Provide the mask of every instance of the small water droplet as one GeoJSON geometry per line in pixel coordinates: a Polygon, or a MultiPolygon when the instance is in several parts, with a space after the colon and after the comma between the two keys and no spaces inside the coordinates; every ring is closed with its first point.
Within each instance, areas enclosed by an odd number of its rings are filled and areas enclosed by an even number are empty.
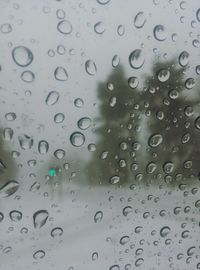
{"type": "Polygon", "coordinates": [[[94,61],[90,60],[87,60],[85,63],[85,69],[88,74],[92,76],[96,74],[97,70],[96,63],[95,65],[94,61]]]}
{"type": "Polygon", "coordinates": [[[44,140],[40,140],[42,141],[39,141],[38,146],[38,150],[40,154],[46,154],[48,152],[49,146],[48,142],[44,140]]]}
{"type": "Polygon", "coordinates": [[[165,27],[162,25],[156,25],[154,28],[153,32],[155,39],[159,41],[163,41],[166,40],[167,36],[165,27]]]}
{"type": "Polygon", "coordinates": [[[82,130],[84,130],[88,129],[91,125],[91,119],[87,117],[82,117],[84,118],[79,119],[77,123],[78,127],[82,130]]]}
{"type": "Polygon", "coordinates": [[[72,30],[72,24],[67,20],[63,20],[59,22],[57,26],[58,31],[63,34],[67,35],[71,34],[72,30]]]}
{"type": "Polygon", "coordinates": [[[64,121],[65,117],[63,113],[57,113],[54,117],[54,122],[58,124],[58,123],[62,123],[64,121]]]}
{"type": "Polygon", "coordinates": [[[198,116],[195,120],[195,127],[200,130],[200,116],[198,116]]]}
{"type": "Polygon", "coordinates": [[[40,210],[36,212],[33,215],[33,220],[34,228],[38,229],[44,226],[49,216],[48,211],[46,210],[40,210]]]}
{"type": "Polygon", "coordinates": [[[149,146],[153,147],[157,147],[158,146],[162,143],[163,139],[162,135],[160,134],[154,134],[151,136],[150,137],[148,141],[149,146]]]}
{"type": "Polygon", "coordinates": [[[185,82],[185,86],[188,90],[192,89],[195,85],[195,79],[193,78],[188,78],[185,82]]]}
{"type": "Polygon", "coordinates": [[[1,33],[6,34],[10,33],[12,31],[12,27],[11,24],[7,23],[5,23],[1,25],[0,29],[1,33]]]}
{"type": "Polygon", "coordinates": [[[98,258],[98,252],[94,252],[93,254],[92,252],[92,261],[96,261],[98,258]]]}
{"type": "Polygon", "coordinates": [[[37,260],[40,259],[44,258],[45,256],[45,252],[43,250],[39,250],[37,251],[33,254],[33,258],[37,260]]]}
{"type": "Polygon", "coordinates": [[[20,136],[18,136],[18,138],[20,146],[23,150],[27,150],[32,148],[33,144],[33,138],[25,134],[24,134],[20,136]]]}
{"type": "Polygon", "coordinates": [[[13,135],[14,133],[12,129],[10,128],[4,128],[3,132],[3,136],[5,140],[5,141],[9,141],[12,140],[13,135]]]}
{"type": "Polygon", "coordinates": [[[68,74],[65,68],[64,68],[60,66],[56,68],[54,72],[54,76],[56,80],[61,81],[67,81],[68,79],[68,74]]]}
{"type": "Polygon", "coordinates": [[[71,134],[70,139],[71,144],[76,147],[79,147],[83,145],[85,141],[85,137],[82,133],[78,132],[75,132],[71,134]]]}
{"type": "Polygon", "coordinates": [[[23,67],[25,67],[31,64],[33,60],[33,54],[30,49],[26,48],[28,47],[21,46],[17,46],[19,47],[15,47],[12,51],[12,57],[15,63],[20,66],[23,67]]]}
{"type": "Polygon", "coordinates": [[[123,236],[122,238],[121,236],[120,243],[121,245],[125,245],[126,244],[130,241],[130,237],[128,236],[123,236]]]}
{"type": "Polygon", "coordinates": [[[95,214],[94,218],[94,222],[97,223],[101,221],[103,217],[103,212],[101,211],[97,211],[95,214]]]}
{"type": "Polygon", "coordinates": [[[139,49],[137,49],[132,52],[131,53],[129,56],[129,63],[132,68],[137,69],[141,68],[144,64],[145,60],[143,56],[142,51],[139,49]]]}
{"type": "Polygon", "coordinates": [[[111,0],[96,0],[97,2],[98,3],[102,5],[104,5],[108,4],[111,0]]]}
{"type": "Polygon", "coordinates": [[[59,98],[60,97],[58,92],[55,91],[51,91],[51,93],[50,91],[46,98],[46,103],[48,106],[52,105],[51,106],[56,104],[58,102],[59,98]]]}
{"type": "Polygon", "coordinates": [[[117,32],[119,36],[123,36],[125,32],[125,28],[124,25],[119,25],[117,28],[117,32]]]}
{"type": "Polygon", "coordinates": [[[101,35],[102,34],[105,32],[105,28],[104,23],[100,21],[101,22],[97,22],[94,26],[94,30],[96,33],[101,35]]]}
{"type": "Polygon", "coordinates": [[[21,74],[21,78],[24,82],[28,83],[32,83],[35,79],[35,74],[31,71],[25,71],[21,74]]]}
{"type": "Polygon", "coordinates": [[[112,59],[112,65],[115,69],[120,63],[120,59],[118,55],[114,55],[112,59]]]}
{"type": "Polygon", "coordinates": [[[170,77],[170,71],[166,69],[161,69],[158,73],[158,79],[160,82],[164,82],[168,80],[170,77]]]}
{"type": "Polygon", "coordinates": [[[182,67],[184,67],[188,64],[189,60],[189,58],[190,54],[186,51],[182,51],[184,52],[180,52],[182,53],[180,54],[178,59],[179,63],[182,67]]]}
{"type": "Polygon", "coordinates": [[[84,101],[80,98],[78,98],[74,100],[74,105],[78,108],[79,108],[83,107],[84,103],[84,101]]]}
{"type": "Polygon", "coordinates": [[[200,75],[200,65],[197,65],[195,69],[197,75],[200,75]]]}
{"type": "Polygon", "coordinates": [[[52,229],[51,232],[51,236],[54,238],[62,236],[63,232],[63,229],[60,227],[56,227],[52,229]]]}
{"type": "Polygon", "coordinates": [[[62,149],[58,149],[54,152],[54,156],[58,159],[63,159],[65,156],[65,151],[62,149]]]}
{"type": "Polygon", "coordinates": [[[22,218],[22,213],[20,211],[14,210],[10,212],[9,215],[11,220],[15,222],[20,221],[22,218]]]}
{"type": "Polygon", "coordinates": [[[138,267],[142,265],[144,261],[144,259],[142,258],[138,258],[135,262],[135,266],[138,267]]]}
{"type": "Polygon", "coordinates": [[[63,9],[60,9],[56,10],[56,15],[58,19],[64,19],[65,17],[65,11],[63,9]]]}
{"type": "Polygon", "coordinates": [[[10,112],[5,114],[5,119],[8,121],[14,121],[16,118],[16,114],[14,112],[10,112]]]}
{"type": "Polygon", "coordinates": [[[199,22],[200,22],[200,7],[196,12],[196,17],[199,22]]]}
{"type": "Polygon", "coordinates": [[[110,177],[109,181],[111,184],[115,184],[119,183],[120,179],[121,178],[117,175],[113,175],[115,176],[110,177]]]}
{"type": "Polygon", "coordinates": [[[129,77],[128,80],[128,84],[130,88],[134,89],[138,87],[139,83],[139,81],[137,77],[129,77]]]}
{"type": "Polygon", "coordinates": [[[165,226],[161,228],[160,232],[160,236],[164,238],[165,237],[171,232],[171,230],[169,226],[165,226]]]}
{"type": "Polygon", "coordinates": [[[4,215],[1,211],[0,213],[0,222],[2,222],[4,218],[4,215]]]}

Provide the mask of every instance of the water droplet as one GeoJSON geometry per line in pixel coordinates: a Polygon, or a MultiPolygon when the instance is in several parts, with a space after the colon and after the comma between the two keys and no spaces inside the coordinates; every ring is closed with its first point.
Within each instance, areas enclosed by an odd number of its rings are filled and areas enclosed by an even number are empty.
{"type": "Polygon", "coordinates": [[[164,162],[163,168],[164,172],[168,174],[172,173],[172,172],[174,168],[174,164],[171,162],[166,162],[165,164],[164,162]]]}
{"type": "Polygon", "coordinates": [[[51,104],[51,106],[56,104],[58,102],[59,98],[60,97],[58,92],[54,91],[52,91],[47,95],[46,102],[46,103],[49,107],[51,104]]]}
{"type": "Polygon", "coordinates": [[[0,222],[2,222],[4,218],[4,215],[1,211],[0,213],[0,222]]]}
{"type": "Polygon", "coordinates": [[[57,67],[54,72],[54,76],[56,80],[61,81],[67,81],[68,79],[68,74],[65,68],[61,67],[57,67]]]}
{"type": "Polygon", "coordinates": [[[130,215],[133,211],[132,207],[131,206],[127,206],[123,208],[123,212],[122,210],[124,216],[126,216],[130,215]]]}
{"type": "Polygon", "coordinates": [[[14,210],[10,212],[9,215],[10,219],[15,222],[20,221],[22,218],[22,213],[20,211],[14,210]]]}
{"type": "Polygon", "coordinates": [[[163,41],[166,40],[167,36],[165,27],[162,25],[156,25],[154,28],[153,32],[155,39],[159,41],[163,41]]]}
{"type": "Polygon", "coordinates": [[[42,250],[40,250],[36,251],[33,255],[33,258],[39,260],[37,259],[41,259],[44,258],[45,254],[46,253],[42,250]]]}
{"type": "Polygon", "coordinates": [[[98,254],[99,253],[95,252],[93,253],[92,254],[92,261],[96,261],[98,258],[98,254]]]}
{"type": "Polygon", "coordinates": [[[8,246],[9,247],[5,247],[2,251],[5,255],[6,254],[12,251],[12,247],[8,246]]]}
{"type": "Polygon", "coordinates": [[[183,135],[181,139],[181,141],[183,144],[187,143],[190,139],[191,137],[189,133],[187,133],[183,135]]]}
{"type": "Polygon", "coordinates": [[[48,142],[44,140],[40,140],[42,141],[39,141],[38,146],[38,150],[40,154],[46,154],[48,152],[49,146],[48,142]]]}
{"type": "Polygon", "coordinates": [[[137,69],[141,68],[144,64],[145,60],[142,54],[142,51],[139,49],[137,49],[132,52],[131,53],[129,56],[129,63],[132,68],[137,69]]]}
{"type": "Polygon", "coordinates": [[[128,79],[128,83],[129,87],[133,89],[137,88],[138,84],[139,86],[139,81],[137,77],[131,77],[128,79]]]}
{"type": "Polygon", "coordinates": [[[135,262],[135,266],[138,267],[142,265],[144,261],[144,259],[142,258],[138,258],[135,262]]]}
{"type": "Polygon", "coordinates": [[[146,168],[146,172],[148,173],[152,173],[156,170],[157,166],[154,162],[150,162],[150,164],[149,162],[146,168]]]}
{"type": "Polygon", "coordinates": [[[134,20],[134,24],[137,29],[138,27],[138,29],[143,27],[146,22],[146,20],[144,12],[138,12],[135,17],[134,20]]]}
{"type": "Polygon", "coordinates": [[[200,75],[200,65],[197,65],[195,69],[197,75],[200,75]]]}
{"type": "Polygon", "coordinates": [[[53,228],[51,231],[51,235],[53,238],[62,236],[63,232],[63,229],[60,227],[55,227],[57,228],[53,228]]]}
{"type": "Polygon", "coordinates": [[[194,78],[188,78],[185,83],[185,87],[189,90],[193,88],[195,86],[195,82],[194,78]]]}
{"type": "Polygon", "coordinates": [[[33,138],[25,134],[24,134],[20,136],[18,136],[18,138],[20,146],[23,150],[27,150],[32,148],[33,144],[33,138]]]}
{"type": "Polygon", "coordinates": [[[115,69],[120,63],[120,59],[118,55],[114,55],[112,59],[112,65],[115,69]]]}
{"type": "Polygon", "coordinates": [[[39,190],[40,186],[41,185],[37,182],[34,182],[31,186],[29,190],[29,191],[34,192],[38,190],[39,190]]]}
{"type": "Polygon", "coordinates": [[[14,121],[16,118],[16,114],[14,112],[10,112],[5,114],[5,119],[8,121],[14,121]]]}
{"type": "Polygon", "coordinates": [[[14,133],[12,129],[10,128],[4,128],[3,134],[5,141],[9,141],[12,140],[13,134],[14,133]]]}
{"type": "Polygon", "coordinates": [[[85,63],[85,69],[88,74],[93,76],[94,75],[96,74],[97,70],[96,64],[91,60],[87,60],[85,63]]]}
{"type": "Polygon", "coordinates": [[[43,227],[45,224],[49,216],[48,211],[44,210],[40,210],[36,212],[35,212],[33,216],[33,220],[34,228],[38,229],[39,228],[43,227]]]}
{"type": "Polygon", "coordinates": [[[60,9],[56,10],[56,15],[58,19],[64,19],[65,17],[65,11],[63,9],[60,9]]]}
{"type": "Polygon", "coordinates": [[[10,33],[12,31],[12,27],[9,23],[5,23],[1,25],[0,29],[1,33],[6,34],[10,33]]]}
{"type": "Polygon", "coordinates": [[[65,151],[62,149],[58,149],[54,152],[54,156],[58,159],[63,159],[65,156],[65,151]]]}
{"type": "Polygon", "coordinates": [[[101,221],[103,217],[103,212],[101,211],[97,211],[95,214],[94,218],[94,222],[97,223],[101,221]]]}
{"type": "Polygon", "coordinates": [[[101,159],[103,160],[107,158],[108,154],[108,153],[109,152],[105,151],[101,153],[100,158],[101,159]]]}
{"type": "Polygon", "coordinates": [[[166,69],[161,69],[158,73],[158,79],[160,82],[164,82],[168,80],[170,76],[170,71],[166,69]]]}
{"type": "Polygon", "coordinates": [[[192,45],[196,48],[199,48],[200,45],[199,40],[195,39],[192,41],[192,45]]]}
{"type": "Polygon", "coordinates": [[[23,67],[25,67],[31,64],[33,60],[33,54],[30,49],[26,48],[28,47],[21,46],[17,46],[19,47],[15,47],[12,51],[12,57],[15,63],[20,66],[23,67]]]}
{"type": "Polygon", "coordinates": [[[83,107],[84,103],[84,101],[80,98],[78,98],[74,100],[74,105],[78,108],[79,108],[83,107]]]}
{"type": "Polygon", "coordinates": [[[119,270],[120,269],[119,265],[113,265],[108,269],[111,270],[119,270]]]}
{"type": "Polygon", "coordinates": [[[7,197],[11,196],[11,195],[17,191],[19,187],[19,183],[17,181],[13,180],[9,181],[0,188],[0,198],[7,197]]]}
{"type": "Polygon", "coordinates": [[[104,23],[100,21],[101,22],[97,22],[94,26],[94,30],[96,33],[101,35],[102,34],[105,32],[105,28],[104,23]]]}
{"type": "Polygon", "coordinates": [[[92,143],[88,145],[88,149],[91,153],[92,152],[96,151],[96,145],[92,143]]]}
{"type": "Polygon", "coordinates": [[[161,228],[160,232],[160,236],[164,238],[165,237],[171,232],[171,231],[170,227],[166,226],[165,226],[161,228]]]}
{"type": "Polygon", "coordinates": [[[162,135],[160,134],[154,134],[151,136],[150,137],[148,142],[149,146],[153,147],[157,147],[158,146],[162,143],[163,139],[162,135]]]}
{"type": "Polygon", "coordinates": [[[54,117],[54,122],[58,124],[58,123],[62,123],[64,121],[65,117],[63,113],[57,113],[54,117]]]}
{"type": "Polygon", "coordinates": [[[91,125],[91,119],[87,117],[84,117],[80,119],[77,123],[78,127],[82,130],[84,130],[88,129],[91,125]]]}
{"type": "Polygon", "coordinates": [[[196,12],[196,17],[199,22],[200,22],[200,7],[196,12]]]}
{"type": "Polygon", "coordinates": [[[85,141],[85,137],[82,133],[78,132],[75,132],[71,134],[70,139],[71,144],[76,147],[79,147],[83,145],[85,141]]]}
{"type": "Polygon", "coordinates": [[[200,130],[200,116],[198,116],[195,120],[195,127],[200,130]]]}
{"type": "Polygon", "coordinates": [[[117,28],[117,32],[119,36],[123,36],[125,32],[125,28],[124,25],[119,25],[117,28]]]}
{"type": "Polygon", "coordinates": [[[57,26],[58,31],[61,33],[66,35],[71,34],[72,30],[72,24],[67,20],[63,20],[59,22],[57,26]]]}
{"type": "Polygon", "coordinates": [[[102,5],[104,5],[108,4],[111,0],[96,0],[97,2],[98,3],[102,5]]]}
{"type": "Polygon", "coordinates": [[[25,71],[21,74],[21,78],[24,82],[28,83],[32,83],[35,79],[35,76],[33,72],[31,71],[25,71]]]}
{"type": "Polygon", "coordinates": [[[57,48],[57,53],[61,55],[64,55],[66,52],[66,50],[64,46],[62,45],[58,45],[57,48]]]}
{"type": "Polygon", "coordinates": [[[120,243],[121,245],[125,245],[126,244],[130,241],[130,237],[128,236],[123,236],[122,238],[121,236],[120,243]]]}
{"type": "Polygon", "coordinates": [[[184,52],[180,52],[182,53],[180,54],[178,59],[179,63],[182,67],[184,67],[188,64],[189,60],[189,58],[190,54],[186,51],[182,51],[184,52]]]}
{"type": "Polygon", "coordinates": [[[110,177],[109,182],[112,184],[116,184],[120,181],[120,177],[117,175],[113,175],[115,176],[110,177]]]}

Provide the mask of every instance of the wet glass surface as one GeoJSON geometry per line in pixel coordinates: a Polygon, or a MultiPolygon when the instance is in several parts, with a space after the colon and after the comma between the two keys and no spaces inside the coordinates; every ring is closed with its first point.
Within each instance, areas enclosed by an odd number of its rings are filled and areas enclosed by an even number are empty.
{"type": "Polygon", "coordinates": [[[84,0],[80,1],[60,0],[22,1],[0,0],[0,112],[0,269],[9,270],[45,270],[49,269],[72,270],[100,269],[115,270],[147,269],[151,270],[162,269],[187,270],[200,269],[200,221],[199,217],[200,203],[199,195],[200,117],[200,94],[199,90],[200,60],[199,52],[200,44],[200,2],[196,0],[185,1],[165,0],[136,1],[130,0],[84,0]]]}

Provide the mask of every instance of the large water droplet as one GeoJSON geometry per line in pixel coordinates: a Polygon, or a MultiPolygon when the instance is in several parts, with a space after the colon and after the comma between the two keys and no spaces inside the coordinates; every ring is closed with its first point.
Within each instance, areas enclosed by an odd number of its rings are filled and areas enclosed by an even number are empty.
{"type": "Polygon", "coordinates": [[[161,228],[160,232],[160,236],[162,237],[166,237],[171,231],[170,227],[166,226],[165,226],[161,228]]]}
{"type": "Polygon", "coordinates": [[[77,123],[78,127],[82,130],[84,130],[88,129],[91,125],[91,119],[87,117],[84,117],[80,119],[77,123]]]}
{"type": "Polygon", "coordinates": [[[32,148],[33,144],[33,138],[25,134],[24,135],[18,136],[18,138],[20,146],[23,150],[27,150],[32,148]]]}
{"type": "Polygon", "coordinates": [[[47,220],[49,215],[47,210],[40,210],[36,212],[35,212],[33,216],[33,220],[34,228],[40,228],[45,225],[45,224],[47,220]]]}
{"type": "Polygon", "coordinates": [[[139,49],[137,49],[132,52],[131,53],[129,56],[129,63],[132,68],[137,69],[141,68],[144,64],[145,60],[142,54],[142,51],[139,49]]]}
{"type": "Polygon", "coordinates": [[[65,68],[61,67],[57,67],[54,72],[55,79],[59,81],[67,81],[68,77],[68,74],[65,68]]]}
{"type": "Polygon", "coordinates": [[[78,132],[75,132],[71,134],[70,139],[71,144],[76,147],[79,147],[83,145],[85,141],[85,137],[82,133],[78,132]]]}
{"type": "Polygon", "coordinates": [[[138,12],[135,17],[134,20],[134,24],[137,29],[138,27],[138,29],[143,27],[146,22],[146,18],[144,14],[144,12],[138,12]]]}
{"type": "Polygon", "coordinates": [[[44,140],[41,140],[38,145],[38,150],[40,154],[46,154],[48,152],[49,146],[48,142],[44,140]]]}
{"type": "Polygon", "coordinates": [[[63,232],[63,229],[60,227],[55,227],[57,228],[53,228],[51,231],[51,235],[53,238],[62,236],[63,232]]]}
{"type": "Polygon", "coordinates": [[[184,67],[188,64],[189,60],[189,58],[190,54],[186,51],[182,51],[184,52],[180,52],[182,53],[180,54],[178,59],[179,63],[182,67],[184,67]]]}
{"type": "Polygon", "coordinates": [[[153,32],[155,39],[159,41],[163,41],[166,40],[167,36],[165,27],[162,25],[156,25],[154,28],[153,32]]]}
{"type": "Polygon", "coordinates": [[[35,79],[35,76],[33,72],[31,71],[25,71],[21,74],[21,78],[24,82],[28,83],[32,83],[35,79]]]}
{"type": "Polygon", "coordinates": [[[0,188],[0,198],[6,197],[10,196],[17,191],[19,187],[19,183],[17,181],[13,180],[12,180],[10,181],[9,181],[0,188]]]}
{"type": "Polygon", "coordinates": [[[71,33],[72,31],[72,24],[67,20],[63,20],[59,22],[57,26],[58,31],[63,34],[67,35],[71,33]]]}
{"type": "Polygon", "coordinates": [[[97,68],[95,62],[91,60],[87,60],[85,63],[85,69],[88,74],[93,76],[94,75],[96,74],[97,70],[97,68]]]}
{"type": "Polygon", "coordinates": [[[59,98],[59,93],[55,91],[51,91],[51,93],[50,91],[46,99],[46,104],[50,106],[50,105],[54,105],[58,102],[59,98]]]}
{"type": "Polygon", "coordinates": [[[150,137],[148,141],[149,146],[153,147],[157,147],[158,146],[162,143],[163,139],[162,135],[160,134],[154,134],[151,136],[150,137]]]}
{"type": "Polygon", "coordinates": [[[97,223],[101,221],[103,217],[103,212],[101,211],[97,211],[95,214],[94,218],[94,222],[97,223]]]}
{"type": "Polygon", "coordinates": [[[37,259],[41,259],[44,258],[45,254],[46,253],[42,250],[40,250],[36,251],[33,255],[33,258],[39,260],[37,259]]]}
{"type": "Polygon", "coordinates": [[[19,47],[15,47],[12,52],[12,57],[15,63],[20,66],[22,67],[26,67],[26,66],[30,65],[33,60],[33,54],[30,49],[26,48],[28,47],[21,46],[17,46],[19,47]]]}
{"type": "Polygon", "coordinates": [[[65,115],[62,113],[57,113],[54,117],[54,122],[58,124],[58,123],[62,123],[64,120],[65,119],[65,115]]]}
{"type": "Polygon", "coordinates": [[[15,222],[20,221],[22,218],[22,213],[20,211],[14,210],[10,212],[9,215],[10,219],[15,222]]]}
{"type": "Polygon", "coordinates": [[[164,82],[168,80],[170,76],[170,71],[166,69],[161,69],[158,73],[158,79],[160,82],[164,82]]]}

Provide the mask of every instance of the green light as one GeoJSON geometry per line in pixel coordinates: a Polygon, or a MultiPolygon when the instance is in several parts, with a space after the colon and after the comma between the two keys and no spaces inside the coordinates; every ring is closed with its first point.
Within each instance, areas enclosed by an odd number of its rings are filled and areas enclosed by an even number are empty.
{"type": "Polygon", "coordinates": [[[56,170],[54,168],[50,168],[48,171],[48,175],[52,177],[56,175],[56,170]]]}

